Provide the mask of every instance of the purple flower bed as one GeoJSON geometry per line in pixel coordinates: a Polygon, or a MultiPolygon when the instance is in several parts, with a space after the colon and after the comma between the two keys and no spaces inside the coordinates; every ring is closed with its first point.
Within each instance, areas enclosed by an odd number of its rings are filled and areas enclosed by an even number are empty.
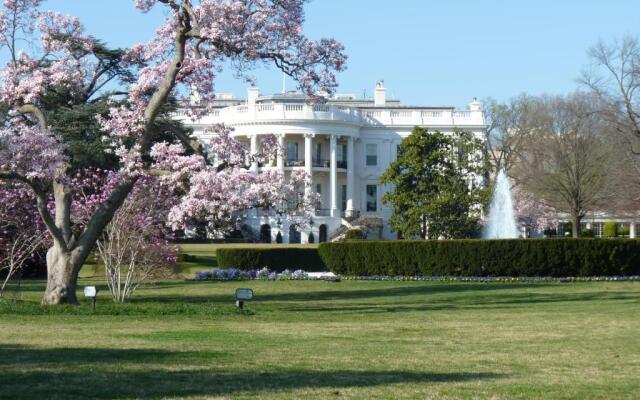
{"type": "MultiPolygon", "coordinates": [[[[513,283],[520,282],[524,283],[541,282],[580,282],[603,281],[640,281],[640,276],[611,276],[589,277],[528,277],[486,276],[465,277],[451,276],[386,276],[379,275],[375,276],[356,276],[346,277],[336,276],[332,279],[324,278],[319,279],[325,280],[342,280],[383,281],[428,281],[451,282],[496,282],[513,283]]],[[[235,268],[224,269],[216,268],[211,269],[213,270],[196,273],[195,280],[203,281],[205,280],[226,281],[249,280],[312,280],[320,278],[311,278],[306,272],[300,269],[292,272],[288,270],[278,273],[271,271],[267,268],[247,270],[242,270],[235,268]]]]}
{"type": "Polygon", "coordinates": [[[302,270],[297,270],[293,272],[285,270],[281,273],[277,273],[268,269],[268,268],[245,270],[234,268],[223,269],[219,268],[214,268],[208,271],[196,272],[195,276],[195,280],[202,281],[206,280],[225,281],[252,280],[301,280],[308,279],[308,276],[306,272],[302,270]]]}

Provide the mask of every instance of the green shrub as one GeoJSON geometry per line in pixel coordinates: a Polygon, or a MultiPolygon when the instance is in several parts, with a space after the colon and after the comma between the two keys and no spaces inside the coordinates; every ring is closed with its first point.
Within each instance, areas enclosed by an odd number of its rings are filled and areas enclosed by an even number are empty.
{"type": "Polygon", "coordinates": [[[581,230],[581,236],[586,238],[593,237],[593,233],[591,229],[587,228],[581,230]]]}
{"type": "Polygon", "coordinates": [[[267,267],[271,270],[281,272],[286,269],[294,270],[299,269],[309,272],[327,271],[327,269],[315,248],[221,248],[216,251],[216,255],[218,267],[223,268],[257,269],[267,267]]]}
{"type": "Polygon", "coordinates": [[[549,239],[499,240],[407,241],[372,241],[325,243],[320,245],[319,252],[326,266],[336,274],[353,276],[390,275],[413,276],[417,275],[428,276],[601,276],[626,275],[640,275],[640,241],[623,239],[572,239],[553,238],[549,239]]]}
{"type": "Polygon", "coordinates": [[[617,236],[618,234],[618,226],[617,222],[613,221],[609,221],[604,224],[603,229],[603,237],[609,238],[613,238],[617,236]]]}
{"type": "Polygon", "coordinates": [[[629,237],[630,233],[630,227],[628,226],[620,226],[618,230],[618,236],[627,237],[629,237]]]}
{"type": "Polygon", "coordinates": [[[315,243],[315,238],[313,232],[310,232],[308,236],[308,243],[312,243],[311,244],[315,243]]]}
{"type": "Polygon", "coordinates": [[[280,243],[279,244],[283,243],[283,239],[282,235],[280,231],[279,230],[276,236],[276,243],[280,243]]]}
{"type": "Polygon", "coordinates": [[[364,239],[364,234],[361,228],[352,228],[348,229],[345,233],[345,240],[360,240],[364,239]]]}

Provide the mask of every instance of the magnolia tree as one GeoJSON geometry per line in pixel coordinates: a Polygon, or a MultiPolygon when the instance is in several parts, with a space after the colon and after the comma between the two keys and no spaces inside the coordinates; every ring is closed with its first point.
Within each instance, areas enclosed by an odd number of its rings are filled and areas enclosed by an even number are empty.
{"type": "MultiPolygon", "coordinates": [[[[344,69],[343,47],[333,40],[311,41],[302,34],[303,0],[240,0],[231,2],[219,0],[137,0],[134,5],[144,13],[154,7],[166,7],[167,17],[149,43],[137,44],[122,52],[105,54],[99,41],[85,33],[79,19],[40,9],[41,0],[4,0],[0,20],[0,41],[8,55],[9,62],[0,72],[0,103],[7,112],[0,134],[0,179],[18,181],[30,187],[36,199],[38,213],[53,242],[47,254],[48,281],[42,304],[77,303],[76,288],[78,272],[98,240],[141,176],[150,170],[161,171],[166,182],[186,194],[172,212],[169,219],[173,227],[183,226],[191,219],[205,220],[213,225],[239,209],[250,206],[245,199],[262,199],[266,204],[278,200],[282,189],[298,186],[278,174],[252,175],[235,162],[211,163],[204,151],[185,134],[163,118],[173,98],[200,98],[200,106],[191,108],[188,113],[194,117],[206,114],[214,93],[214,79],[224,65],[231,65],[237,74],[248,78],[250,67],[258,63],[272,63],[298,81],[300,89],[311,96],[322,91],[331,94],[336,86],[334,72],[344,69]],[[73,229],[73,159],[62,138],[48,122],[47,113],[57,107],[72,108],[106,95],[104,88],[117,81],[121,89],[111,94],[112,104],[108,112],[95,116],[104,130],[104,142],[120,162],[120,178],[106,198],[94,210],[80,229],[73,229]],[[54,208],[47,207],[49,198],[53,198],[54,208]],[[158,143],[162,138],[169,138],[169,143],[158,143]]],[[[236,144],[223,130],[216,158],[237,157],[236,144]]]]}
{"type": "Polygon", "coordinates": [[[557,211],[542,200],[537,198],[520,186],[515,186],[512,191],[515,213],[519,223],[528,231],[542,232],[548,229],[556,227],[558,223],[558,215],[557,211]]]}

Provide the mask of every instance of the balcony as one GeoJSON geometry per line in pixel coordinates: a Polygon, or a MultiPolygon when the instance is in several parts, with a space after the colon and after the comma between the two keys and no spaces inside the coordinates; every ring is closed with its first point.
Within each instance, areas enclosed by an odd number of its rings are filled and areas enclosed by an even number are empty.
{"type": "MultiPolygon", "coordinates": [[[[256,121],[267,121],[306,120],[342,122],[360,126],[480,126],[485,124],[482,111],[460,111],[447,107],[429,109],[425,108],[360,108],[328,104],[266,103],[262,104],[233,106],[215,110],[199,121],[203,124],[225,123],[230,125],[256,121]]],[[[183,109],[174,114],[180,119],[188,120],[188,115],[183,109]]]]}
{"type": "Polygon", "coordinates": [[[284,166],[287,167],[303,167],[305,166],[305,162],[304,159],[288,159],[284,161],[284,166]]]}
{"type": "Polygon", "coordinates": [[[312,167],[326,168],[330,168],[330,160],[326,159],[313,159],[312,165],[314,166],[312,167]]]}
{"type": "MultiPolygon", "coordinates": [[[[313,167],[322,168],[330,168],[331,164],[330,160],[326,159],[313,159],[312,163],[313,167]]],[[[338,161],[337,162],[337,168],[342,169],[346,169],[348,164],[346,160],[340,160],[338,161]]]]}

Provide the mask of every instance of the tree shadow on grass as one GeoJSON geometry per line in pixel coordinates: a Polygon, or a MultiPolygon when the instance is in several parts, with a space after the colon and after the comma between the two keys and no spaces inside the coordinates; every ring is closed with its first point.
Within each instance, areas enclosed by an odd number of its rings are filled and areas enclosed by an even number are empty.
{"type": "MultiPolygon", "coordinates": [[[[510,284],[506,283],[492,284],[452,283],[433,284],[404,282],[395,287],[384,287],[377,289],[361,289],[351,286],[342,290],[338,288],[330,290],[271,293],[260,293],[259,289],[255,293],[255,300],[267,302],[292,301],[298,302],[311,301],[355,300],[359,299],[393,297],[414,296],[428,296],[440,293],[455,293],[511,290],[516,289],[539,288],[546,286],[546,284],[510,284]]],[[[171,302],[178,300],[193,303],[229,302],[229,298],[233,298],[233,288],[229,287],[230,295],[218,294],[191,296],[186,294],[173,296],[148,296],[132,299],[132,301],[171,302]]],[[[251,282],[245,282],[239,281],[237,287],[247,286],[251,288],[251,282]]],[[[341,283],[327,283],[327,285],[341,285],[341,283]]]]}
{"type": "Polygon", "coordinates": [[[193,369],[185,371],[183,361],[192,361],[190,353],[162,351],[158,352],[133,349],[44,349],[0,347],[0,354],[4,360],[0,365],[0,397],[26,399],[32,398],[65,399],[81,398],[104,399],[118,399],[131,398],[152,399],[170,397],[203,396],[227,396],[240,393],[253,394],[302,389],[327,389],[327,398],[337,389],[407,383],[422,384],[450,382],[454,383],[504,378],[508,375],[486,372],[450,372],[444,373],[395,370],[386,371],[382,370],[363,371],[345,370],[293,370],[273,368],[268,372],[261,371],[221,372],[215,369],[202,368],[201,364],[193,369]],[[168,368],[182,366],[174,371],[168,368]]]}
{"type": "Polygon", "coordinates": [[[213,360],[229,356],[230,352],[220,351],[203,351],[173,352],[156,349],[125,349],[83,348],[33,348],[17,345],[0,345],[0,369],[7,367],[12,369],[18,367],[32,365],[45,366],[63,363],[72,365],[83,364],[109,363],[122,364],[132,363],[139,364],[150,364],[174,361],[181,359],[200,360],[198,359],[213,360]]]}
{"type": "Polygon", "coordinates": [[[618,292],[591,292],[589,293],[562,293],[558,294],[534,293],[498,293],[470,298],[465,297],[427,298],[417,301],[409,301],[390,303],[367,303],[335,304],[317,304],[312,306],[296,305],[285,307],[285,311],[300,312],[343,312],[366,313],[404,312],[425,311],[437,311],[463,309],[498,309],[521,308],[526,305],[562,303],[617,301],[625,301],[640,302],[640,296],[634,293],[618,292]]]}

